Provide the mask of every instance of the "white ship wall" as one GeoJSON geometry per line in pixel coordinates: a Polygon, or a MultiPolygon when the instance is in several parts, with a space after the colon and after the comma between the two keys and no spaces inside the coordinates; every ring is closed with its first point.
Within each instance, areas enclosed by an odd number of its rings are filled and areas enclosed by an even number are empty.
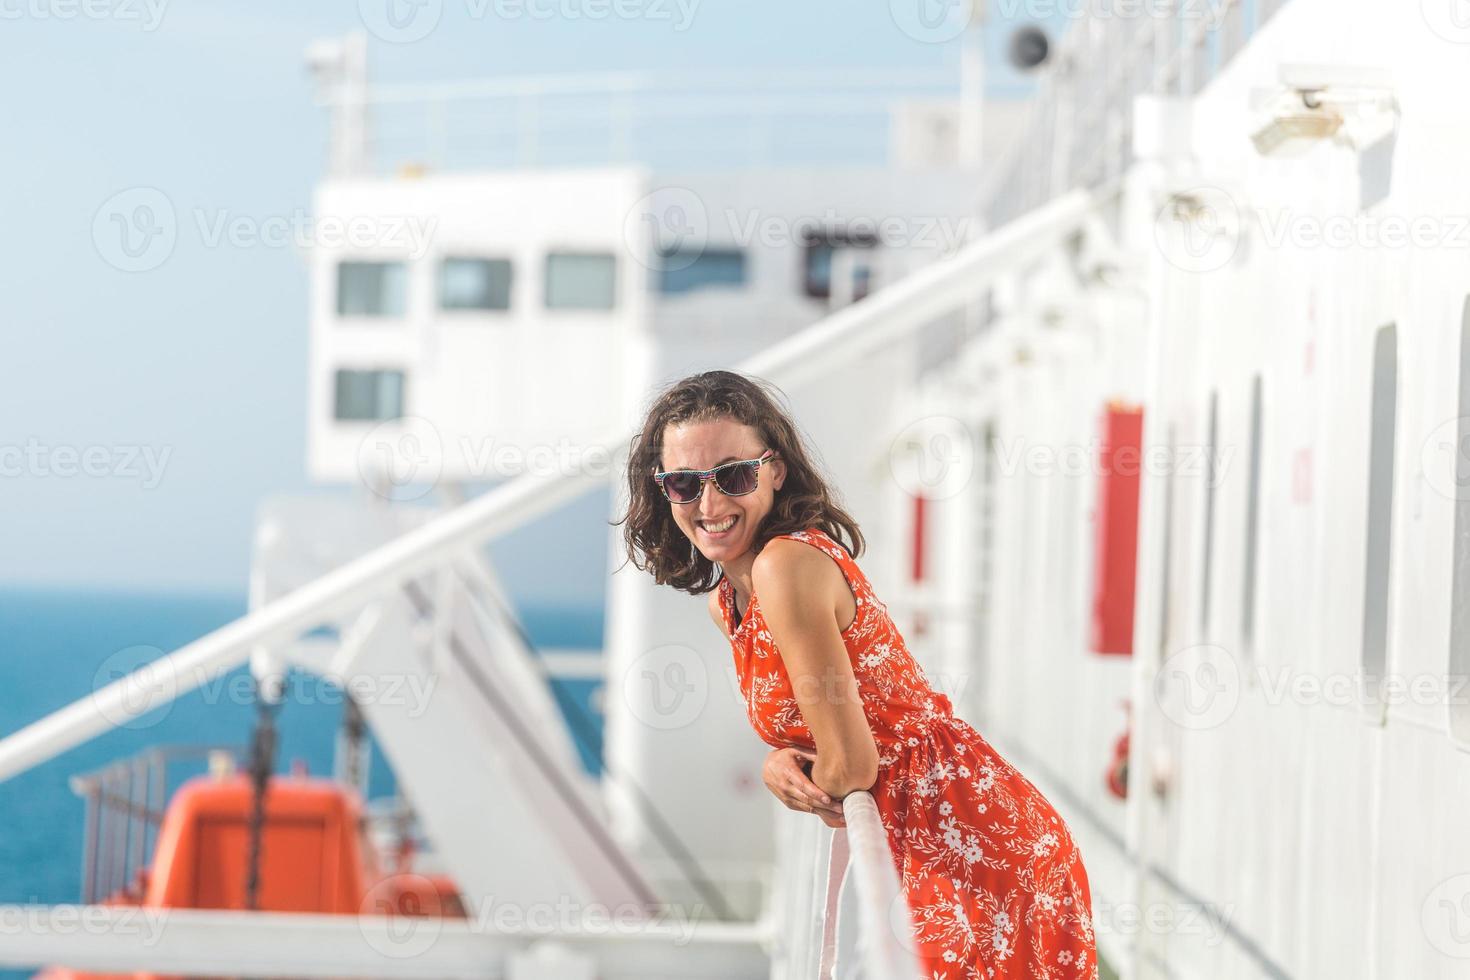
{"type": "Polygon", "coordinates": [[[1470,287],[1470,184],[1464,177],[1470,154],[1470,22],[1456,33],[1446,5],[1292,0],[1194,100],[1190,132],[1164,131],[1189,157],[1170,161],[1165,143],[1144,146],[1111,224],[1124,245],[1123,288],[1145,298],[1146,343],[1131,342],[1095,296],[1062,330],[1099,346],[1045,354],[1004,370],[991,396],[1000,430],[1052,445],[1085,437],[1107,395],[1141,393],[1132,369],[1144,368],[1145,445],[1208,446],[1210,393],[1219,393],[1215,449],[1224,456],[1210,522],[1205,473],[1146,469],[1142,499],[1135,656],[1106,661],[1084,651],[1095,476],[1070,489],[1065,478],[1024,471],[997,483],[995,610],[980,648],[990,652],[977,709],[981,730],[1056,799],[1085,847],[1104,950],[1126,978],[1336,977],[1438,980],[1470,971],[1470,839],[1462,825],[1470,800],[1470,761],[1450,733],[1451,719],[1470,710],[1450,673],[1454,565],[1467,559],[1455,523],[1465,470],[1457,444],[1470,287]],[[1359,180],[1375,170],[1369,155],[1324,141],[1302,157],[1260,157],[1248,138],[1267,118],[1250,107],[1256,91],[1278,91],[1281,65],[1388,69],[1401,112],[1388,198],[1365,197],[1359,180]],[[1387,578],[1369,571],[1369,471],[1375,340],[1388,324],[1397,330],[1397,405],[1387,578]],[[1210,269],[1160,235],[1172,192],[1192,192],[1219,216],[1233,206],[1246,217],[1232,258],[1210,269]],[[1387,593],[1387,673],[1414,685],[1383,704],[1352,704],[1365,670],[1365,603],[1382,589],[1387,593]],[[1244,632],[1252,382],[1259,375],[1264,388],[1254,638],[1244,632]],[[1102,777],[1123,719],[1115,701],[1131,695],[1135,717],[1129,801],[1104,795],[1102,777]],[[1436,243],[1430,248],[1375,243],[1388,217],[1419,220],[1436,243]],[[1340,232],[1342,220],[1364,223],[1343,242],[1269,241],[1281,226],[1340,232]]]}
{"type": "Polygon", "coordinates": [[[440,451],[435,458],[444,479],[491,480],[514,475],[514,459],[494,464],[493,451],[503,447],[528,454],[540,447],[578,446],[605,435],[631,390],[642,390],[647,355],[640,338],[645,320],[644,268],[625,259],[617,264],[616,306],[610,310],[546,310],[543,300],[546,254],[553,250],[624,253],[624,222],[642,192],[643,177],[633,169],[330,179],[319,187],[314,206],[318,220],[358,220],[383,230],[382,241],[367,247],[316,248],[311,255],[312,334],[308,454],[310,477],[319,481],[360,481],[359,449],[368,432],[389,440],[401,433],[423,434],[422,423],[337,422],[333,417],[333,377],[337,368],[402,368],[406,371],[405,415],[429,420],[440,451]],[[408,259],[407,316],[381,320],[337,316],[335,307],[337,263],[352,258],[408,259]],[[442,311],[437,309],[437,261],[443,256],[507,257],[514,262],[510,308],[504,311],[442,311]],[[429,233],[416,251],[405,233],[393,235],[391,221],[414,218],[429,233]]]}

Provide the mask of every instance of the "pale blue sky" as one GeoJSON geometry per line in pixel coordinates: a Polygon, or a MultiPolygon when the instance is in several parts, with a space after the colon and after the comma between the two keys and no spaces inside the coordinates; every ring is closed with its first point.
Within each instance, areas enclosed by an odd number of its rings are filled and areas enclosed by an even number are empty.
{"type": "MultiPolygon", "coordinates": [[[[6,522],[0,581],[241,593],[245,586],[256,503],[267,493],[304,491],[306,304],[304,264],[291,247],[208,247],[195,235],[181,235],[170,260],[150,272],[122,273],[102,260],[92,240],[92,221],[103,201],[129,187],[159,187],[181,212],[195,208],[258,219],[305,209],[324,160],[325,120],[313,106],[302,54],[307,42],[363,26],[357,2],[166,0],[6,0],[0,4],[0,80],[7,95],[0,113],[0,215],[0,296],[4,296],[5,384],[0,390],[0,447],[93,448],[90,464],[106,475],[67,474],[81,463],[30,457],[0,475],[6,522]]],[[[471,16],[484,2],[444,0],[442,21],[428,37],[410,44],[372,43],[370,57],[375,80],[414,81],[515,73],[637,68],[855,67],[953,67],[957,43],[920,43],[899,30],[888,5],[816,0],[703,0],[682,32],[666,20],[471,16]]],[[[522,584],[524,598],[550,597],[554,565],[547,561],[522,584]]],[[[599,597],[601,570],[592,568],[573,585],[574,598],[599,597]]],[[[582,513],[601,517],[596,501],[582,513]]],[[[506,560],[524,544],[508,543],[506,560]]]]}

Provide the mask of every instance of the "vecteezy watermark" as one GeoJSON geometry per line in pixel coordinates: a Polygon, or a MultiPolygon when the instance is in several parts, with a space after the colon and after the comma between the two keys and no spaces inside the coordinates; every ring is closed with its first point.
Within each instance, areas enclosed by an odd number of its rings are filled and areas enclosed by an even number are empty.
{"type": "Polygon", "coordinates": [[[410,215],[310,215],[301,208],[282,214],[261,216],[241,214],[225,209],[198,209],[192,212],[201,242],[210,249],[226,245],[237,248],[270,247],[378,248],[389,247],[402,252],[410,259],[420,259],[428,251],[438,224],[438,216],[410,215]]]}
{"type": "Polygon", "coordinates": [[[24,444],[0,444],[0,478],[25,478],[66,479],[80,477],[138,480],[143,490],[155,489],[162,481],[172,450],[171,446],[155,446],[139,444],[95,445],[47,444],[31,436],[24,444]]]}
{"type": "Polygon", "coordinates": [[[973,21],[976,0],[889,0],[890,15],[895,25],[907,36],[922,43],[944,43],[958,38],[973,21]]]}
{"type": "MultiPolygon", "coordinates": [[[[137,645],[121,649],[107,656],[94,672],[92,698],[100,713],[116,727],[143,729],[153,727],[167,717],[177,696],[191,691],[207,705],[227,704],[249,706],[257,703],[257,683],[248,671],[233,669],[180,668],[166,662],[164,652],[155,646],[137,645]]],[[[406,718],[420,718],[428,709],[440,678],[436,672],[355,673],[344,677],[331,677],[299,671],[288,671],[277,688],[280,703],[303,705],[340,705],[349,698],[359,705],[380,705],[403,709],[406,718]]]]}
{"type": "Polygon", "coordinates": [[[1099,901],[1094,903],[1094,923],[1098,932],[1119,936],[1135,937],[1141,934],[1200,937],[1199,942],[1207,947],[1218,946],[1226,937],[1229,922],[1233,915],[1234,902],[1221,906],[1211,903],[1177,902],[1118,903],[1099,901]]]}
{"type": "Polygon", "coordinates": [[[1470,959],[1470,873],[1460,873],[1440,881],[1426,896],[1421,908],[1421,927],[1431,946],[1443,955],[1458,959],[1470,959]]]}
{"type": "Polygon", "coordinates": [[[1470,251],[1470,214],[1398,214],[1388,213],[1324,214],[1302,213],[1289,208],[1261,207],[1245,209],[1220,188],[1204,186],[1172,196],[1158,211],[1154,225],[1156,243],[1167,261],[1186,272],[1205,273],[1223,269],[1252,240],[1269,249],[1307,249],[1426,250],[1453,248],[1470,251]]]}
{"type": "Polygon", "coordinates": [[[1470,704],[1470,676],[1458,674],[1402,673],[1369,674],[1358,671],[1304,671],[1289,665],[1241,664],[1231,651],[1219,645],[1203,644],[1186,647],[1167,658],[1155,677],[1154,694],[1162,714],[1179,727],[1190,730],[1202,730],[1222,726],[1233,714],[1242,698],[1243,683],[1248,680],[1256,691],[1255,698],[1269,708],[1288,704],[1362,708],[1381,705],[1410,705],[1433,708],[1470,704]]]}
{"type": "Polygon", "coordinates": [[[143,272],[159,267],[172,255],[178,235],[176,215],[171,201],[160,189],[149,187],[134,187],[118,192],[103,202],[94,215],[92,230],[93,242],[100,256],[110,265],[124,272],[143,272]]]}
{"type": "Polygon", "coordinates": [[[1421,471],[1426,483],[1434,490],[1446,498],[1457,501],[1470,500],[1470,417],[1458,417],[1442,422],[1432,430],[1422,445],[1420,457],[1421,471]]]}
{"type": "Polygon", "coordinates": [[[703,712],[710,694],[710,681],[704,661],[692,648],[678,644],[666,644],[646,651],[637,657],[623,672],[621,688],[624,701],[632,716],[652,728],[660,730],[682,729],[694,722],[703,712]]]}
{"type": "Polygon", "coordinates": [[[432,491],[442,474],[444,465],[443,441],[436,426],[428,420],[418,416],[406,416],[382,422],[372,428],[359,443],[357,458],[358,472],[365,485],[378,495],[388,500],[405,501],[417,499],[432,491]]]}
{"type": "Polygon", "coordinates": [[[105,20],[128,24],[137,23],[144,32],[153,32],[161,25],[169,0],[0,0],[0,20],[31,20],[42,21],[105,20]]]}
{"type": "Polygon", "coordinates": [[[457,480],[484,480],[525,476],[607,476],[615,470],[616,454],[606,446],[580,444],[569,439],[524,445],[485,436],[459,435],[447,442],[433,422],[420,416],[405,416],[377,423],[364,436],[358,447],[357,464],[360,478],[371,491],[387,499],[402,501],[418,499],[432,491],[448,469],[453,471],[457,480]]]}
{"type": "Polygon", "coordinates": [[[1024,437],[994,439],[996,471],[1000,476],[1011,477],[1022,471],[1035,476],[1070,476],[1139,475],[1161,476],[1176,475],[1188,479],[1199,478],[1207,486],[1218,488],[1237,449],[1232,444],[1212,447],[1187,445],[1151,445],[1140,451],[1120,446],[1105,458],[1102,440],[1095,438],[1085,442],[1065,444],[1031,443],[1024,437]]]}
{"type": "Polygon", "coordinates": [[[0,905],[0,935],[61,936],[92,935],[141,936],[141,945],[146,948],[155,947],[173,910],[167,908],[121,905],[43,904],[33,895],[29,903],[0,905]]]}
{"type": "Polygon", "coordinates": [[[1215,272],[1230,263],[1239,250],[1242,238],[1241,211],[1230,194],[1212,185],[1202,185],[1174,194],[1159,208],[1154,221],[1155,241],[1167,261],[1186,272],[1198,273],[1215,272]]]}
{"type": "MultiPolygon", "coordinates": [[[[438,216],[378,214],[347,215],[331,214],[313,216],[299,208],[277,214],[247,214],[228,209],[196,207],[187,212],[190,220],[181,224],[193,230],[199,243],[206,248],[327,248],[390,249],[412,260],[420,258],[428,252],[438,225],[438,216]]],[[[125,272],[143,272],[158,268],[170,258],[176,248],[181,230],[179,215],[170,197],[155,187],[133,187],[110,196],[94,214],[92,228],[93,243],[100,256],[112,267],[125,272]]]]}
{"type": "Polygon", "coordinates": [[[955,496],[968,485],[974,472],[975,458],[974,439],[966,424],[951,416],[935,415],[918,419],[905,426],[895,437],[889,447],[889,467],[895,481],[910,496],[938,500],[955,496]]]}
{"type": "Polygon", "coordinates": [[[135,729],[149,728],[163,720],[171,710],[175,698],[180,689],[175,672],[163,661],[164,653],[160,648],[146,645],[134,645],[117,650],[105,658],[94,673],[92,699],[100,714],[114,726],[135,729]]]}
{"type": "Polygon", "coordinates": [[[997,16],[1004,22],[1050,22],[1079,19],[1085,17],[1098,21],[1119,20],[1171,19],[1217,25],[1230,5],[1230,0],[995,0],[997,16]]]}
{"type": "MultiPolygon", "coordinates": [[[[687,906],[671,903],[617,903],[582,902],[563,894],[553,901],[511,902],[492,896],[462,896],[464,918],[453,920],[475,935],[536,934],[573,934],[581,936],[636,936],[656,933],[671,946],[682,947],[691,942],[705,911],[702,902],[687,906]]],[[[384,956],[402,960],[422,956],[434,946],[443,928],[443,917],[424,907],[439,894],[435,883],[424,875],[407,872],[388,876],[375,884],[359,905],[358,928],[367,944],[384,956]]]]}
{"type": "MultiPolygon", "coordinates": [[[[453,0],[462,7],[463,15],[474,22],[492,19],[503,21],[640,21],[669,24],[675,32],[685,32],[692,24],[701,0],[453,0]]],[[[445,0],[358,0],[359,14],[365,27],[379,39],[392,43],[412,43],[423,39],[436,30],[444,17],[445,0]]]]}
{"type": "Polygon", "coordinates": [[[1470,3],[1465,0],[1419,0],[1422,17],[1433,33],[1444,40],[1457,44],[1470,44],[1470,3]]]}
{"type": "Polygon", "coordinates": [[[829,208],[820,213],[775,216],[756,209],[725,208],[712,214],[698,194],[686,187],[669,186],[652,191],[636,202],[624,216],[623,237],[629,251],[640,263],[657,272],[674,272],[691,266],[708,251],[719,249],[777,248],[805,245],[834,238],[897,250],[920,250],[937,259],[952,254],[974,235],[974,218],[961,215],[914,215],[847,213],[829,208]]]}
{"type": "Polygon", "coordinates": [[[1203,643],[1173,653],[1160,667],[1154,679],[1154,696],[1162,714],[1179,727],[1189,730],[1203,730],[1220,726],[1234,713],[1241,697],[1241,673],[1235,657],[1225,647],[1203,643]]]}

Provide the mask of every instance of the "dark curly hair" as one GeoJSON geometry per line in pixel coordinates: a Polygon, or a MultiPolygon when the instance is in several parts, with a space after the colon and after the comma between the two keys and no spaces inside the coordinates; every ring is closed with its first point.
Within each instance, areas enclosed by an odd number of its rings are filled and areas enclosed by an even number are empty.
{"type": "Polygon", "coordinates": [[[785,396],[770,382],[725,370],[710,370],[673,382],[657,394],[629,447],[627,472],[629,503],[627,513],[611,525],[625,524],[623,536],[628,558],[639,570],[649,571],[658,582],[695,595],[709,592],[721,580],[714,563],[696,549],[674,520],[670,505],[649,475],[661,466],[662,440],[667,426],[727,418],[756,429],[766,446],[776,450],[786,467],[784,483],[774,497],[772,509],[755,530],[755,552],[776,535],[818,527],[857,558],[866,545],[856,522],[834,499],[834,495],[811,459],[801,435],[783,404],[785,396]]]}

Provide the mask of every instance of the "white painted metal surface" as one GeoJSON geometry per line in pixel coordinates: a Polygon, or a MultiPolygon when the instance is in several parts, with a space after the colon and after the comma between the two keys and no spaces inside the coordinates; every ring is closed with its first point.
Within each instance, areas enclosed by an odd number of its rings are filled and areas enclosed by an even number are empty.
{"type": "Polygon", "coordinates": [[[511,928],[485,921],[367,915],[359,916],[182,909],[144,910],[108,906],[60,905],[47,906],[3,905],[0,914],[7,923],[25,923],[25,929],[9,929],[0,950],[0,963],[17,966],[51,963],[94,972],[206,976],[441,978],[503,978],[515,975],[517,960],[533,965],[546,959],[537,950],[548,945],[595,961],[599,977],[615,980],[684,980],[691,975],[732,980],[764,975],[767,968],[761,931],[743,924],[662,922],[628,925],[609,920],[604,927],[550,930],[534,925],[511,928]]]}

